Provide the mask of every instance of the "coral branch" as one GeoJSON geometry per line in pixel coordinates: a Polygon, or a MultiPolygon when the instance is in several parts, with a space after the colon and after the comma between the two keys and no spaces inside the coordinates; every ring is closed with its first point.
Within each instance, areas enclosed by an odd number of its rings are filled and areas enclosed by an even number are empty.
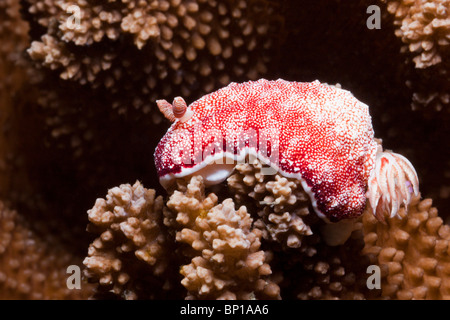
{"type": "Polygon", "coordinates": [[[127,112],[131,100],[133,106],[147,113],[151,110],[153,101],[162,95],[167,98],[172,94],[187,96],[208,92],[227,83],[232,79],[247,78],[254,79],[267,70],[268,54],[273,42],[278,36],[274,31],[278,19],[270,2],[256,0],[248,1],[217,1],[197,0],[193,1],[163,0],[149,2],[136,0],[127,1],[115,0],[104,3],[90,0],[86,1],[79,0],[69,3],[59,0],[48,0],[44,3],[36,0],[26,0],[27,10],[35,23],[46,32],[35,38],[28,51],[32,59],[45,67],[58,73],[61,79],[75,81],[82,85],[88,84],[95,88],[105,89],[114,99],[114,107],[121,113],[127,112]],[[79,15],[69,10],[69,6],[77,8],[79,15]]]}
{"type": "Polygon", "coordinates": [[[255,209],[259,218],[255,223],[263,232],[264,239],[278,242],[290,248],[297,248],[301,246],[303,236],[308,236],[312,234],[309,224],[314,221],[314,214],[310,216],[310,211],[309,207],[310,203],[309,196],[303,190],[299,181],[295,179],[288,179],[278,174],[274,176],[266,176],[261,173],[263,165],[258,159],[251,163],[238,164],[235,169],[235,173],[227,179],[228,185],[233,194],[235,199],[239,204],[252,203],[256,205],[255,209]],[[307,223],[303,220],[306,219],[307,223]]]}
{"type": "Polygon", "coordinates": [[[57,238],[48,235],[44,238],[30,228],[23,217],[16,212],[7,208],[4,203],[0,201],[0,299],[86,299],[93,293],[93,286],[86,283],[80,283],[81,289],[71,289],[67,286],[68,276],[67,270],[70,265],[80,266],[81,258],[74,255],[58,242],[57,238]]]}
{"type": "Polygon", "coordinates": [[[181,282],[189,292],[188,298],[244,299],[257,298],[279,298],[279,287],[267,277],[272,273],[270,267],[267,263],[265,253],[260,249],[262,231],[251,227],[253,220],[243,205],[236,211],[234,201],[227,199],[217,205],[217,198],[213,193],[205,197],[203,180],[199,175],[191,179],[184,192],[175,191],[167,203],[169,210],[165,212],[167,225],[177,230],[176,237],[178,242],[190,245],[183,253],[192,260],[189,264],[182,266],[180,271],[184,278],[181,282]]]}
{"type": "Polygon", "coordinates": [[[415,65],[418,70],[418,76],[423,81],[408,81],[409,86],[415,91],[413,95],[413,108],[415,109],[427,107],[427,109],[433,108],[436,111],[441,111],[445,108],[448,110],[450,106],[450,95],[447,90],[450,85],[448,72],[450,64],[450,22],[449,18],[450,12],[450,0],[435,0],[431,1],[419,0],[411,1],[381,0],[387,4],[387,10],[394,16],[394,25],[397,27],[396,34],[404,43],[403,52],[409,52],[415,65]],[[427,82],[426,86],[420,83],[427,82]]]}
{"type": "Polygon", "coordinates": [[[170,249],[168,249],[168,240],[163,230],[162,217],[162,210],[163,204],[162,197],[155,197],[155,191],[146,189],[138,181],[133,185],[124,185],[110,189],[105,199],[97,199],[95,206],[88,212],[90,223],[88,230],[100,235],[89,247],[88,256],[83,262],[86,267],[85,274],[90,281],[99,283],[98,294],[101,298],[101,293],[110,292],[124,299],[160,298],[162,294],[171,288],[170,278],[159,278],[169,272],[170,249]],[[148,290],[147,286],[151,286],[153,290],[148,290]]]}
{"type": "MultiPolygon", "coordinates": [[[[414,196],[408,208],[408,215],[403,219],[387,218],[386,224],[380,224],[370,212],[366,212],[363,217],[365,247],[363,252],[382,268],[383,277],[382,284],[382,297],[394,299],[450,299],[450,284],[448,276],[450,272],[450,227],[444,224],[436,209],[432,207],[432,199],[426,199],[420,201],[420,196],[414,196]]],[[[406,211],[404,207],[399,211],[406,211]]]]}

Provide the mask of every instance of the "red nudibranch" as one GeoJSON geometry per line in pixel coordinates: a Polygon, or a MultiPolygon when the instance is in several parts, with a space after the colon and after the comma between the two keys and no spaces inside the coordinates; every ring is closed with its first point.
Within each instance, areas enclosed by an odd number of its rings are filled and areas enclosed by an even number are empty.
{"type": "Polygon", "coordinates": [[[385,209],[395,216],[401,206],[407,207],[413,193],[418,195],[418,179],[413,167],[406,158],[389,151],[384,151],[374,138],[374,134],[367,105],[359,101],[348,91],[316,81],[310,83],[290,82],[282,80],[270,81],[263,79],[242,83],[234,83],[207,95],[194,102],[188,107],[182,98],[176,97],[172,105],[164,100],[157,100],[158,107],[168,119],[174,122],[155,150],[155,162],[161,184],[167,187],[177,178],[199,174],[203,176],[207,184],[220,183],[230,175],[237,161],[244,161],[249,156],[257,157],[269,166],[266,174],[277,172],[286,177],[298,179],[310,197],[316,213],[327,221],[336,222],[342,219],[359,217],[364,210],[367,199],[375,215],[383,221],[385,209]]]}

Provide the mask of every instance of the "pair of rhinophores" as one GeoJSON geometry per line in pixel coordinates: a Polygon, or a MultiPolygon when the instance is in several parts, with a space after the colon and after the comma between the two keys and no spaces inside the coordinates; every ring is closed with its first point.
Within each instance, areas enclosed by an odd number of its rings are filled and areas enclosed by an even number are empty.
{"type": "Polygon", "coordinates": [[[411,163],[403,156],[382,148],[381,141],[375,138],[367,105],[359,101],[348,91],[316,81],[310,83],[290,82],[282,80],[270,81],[263,79],[242,83],[234,83],[207,95],[189,105],[179,96],[171,104],[164,100],[158,100],[157,104],[162,113],[173,123],[159,143],[155,151],[155,162],[161,184],[167,188],[178,178],[185,178],[195,175],[202,175],[207,185],[220,183],[231,174],[237,161],[244,161],[247,155],[255,156],[285,177],[298,179],[311,199],[313,207],[318,216],[328,222],[327,229],[338,229],[338,239],[329,239],[330,244],[340,244],[351,234],[353,221],[362,214],[367,203],[380,221],[384,222],[386,212],[390,212],[390,217],[399,216],[400,207],[407,207],[413,195],[418,196],[418,177],[411,163]]]}

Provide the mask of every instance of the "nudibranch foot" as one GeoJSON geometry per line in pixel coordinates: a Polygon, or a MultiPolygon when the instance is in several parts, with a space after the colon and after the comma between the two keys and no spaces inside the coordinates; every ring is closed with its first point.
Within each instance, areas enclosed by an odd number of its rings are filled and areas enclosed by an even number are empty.
{"type": "Polygon", "coordinates": [[[375,168],[372,172],[368,182],[368,190],[367,195],[368,201],[373,213],[379,221],[384,222],[386,217],[386,213],[389,213],[390,218],[397,217],[402,218],[403,213],[399,209],[404,208],[406,213],[413,195],[417,197],[419,194],[419,182],[417,174],[413,166],[409,160],[401,155],[388,150],[383,151],[381,145],[379,144],[376,157],[375,168]]]}
{"type": "Polygon", "coordinates": [[[334,246],[343,245],[350,237],[354,230],[358,230],[360,226],[357,224],[360,223],[359,218],[354,218],[352,219],[348,219],[339,221],[335,223],[328,223],[321,226],[321,233],[322,237],[326,244],[330,246],[334,246]]]}

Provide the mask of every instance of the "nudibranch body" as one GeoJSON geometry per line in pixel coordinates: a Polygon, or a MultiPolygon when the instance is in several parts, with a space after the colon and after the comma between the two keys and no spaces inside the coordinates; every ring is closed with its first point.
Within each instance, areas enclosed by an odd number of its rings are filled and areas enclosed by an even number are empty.
{"type": "Polygon", "coordinates": [[[230,175],[237,161],[243,161],[249,156],[257,157],[277,172],[287,177],[300,180],[305,191],[310,195],[314,209],[319,216],[331,222],[361,216],[368,197],[375,213],[377,207],[398,206],[410,200],[410,186],[417,195],[417,175],[402,158],[401,166],[395,162],[400,159],[395,154],[387,160],[374,137],[368,106],[355,98],[350,92],[315,81],[310,83],[290,82],[282,80],[272,81],[262,79],[238,84],[234,83],[205,96],[194,102],[188,107],[182,98],[175,98],[173,105],[164,100],[158,100],[158,106],[168,119],[174,122],[155,150],[155,162],[161,184],[167,187],[177,178],[200,174],[209,185],[221,182],[230,175]],[[406,184],[396,188],[396,182],[406,184]],[[383,194],[387,192],[391,194],[387,197],[383,194]]]}

